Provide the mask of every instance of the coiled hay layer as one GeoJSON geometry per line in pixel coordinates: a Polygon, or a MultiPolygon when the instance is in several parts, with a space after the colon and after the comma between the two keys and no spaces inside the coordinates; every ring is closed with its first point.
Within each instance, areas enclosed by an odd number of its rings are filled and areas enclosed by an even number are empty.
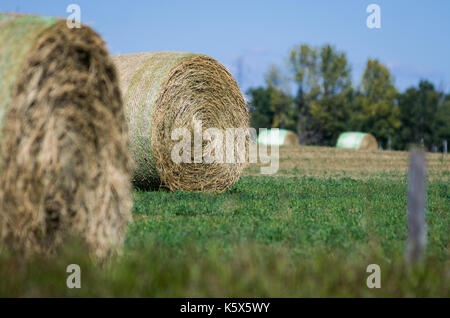
{"type": "Polygon", "coordinates": [[[118,249],[122,245],[131,207],[131,169],[127,141],[127,128],[115,69],[101,38],[89,27],[69,29],[64,20],[31,16],[14,16],[5,14],[0,16],[0,128],[0,235],[2,242],[16,252],[26,254],[30,252],[53,253],[68,237],[76,237],[89,246],[95,256],[103,257],[118,249]]]}
{"type": "MultiPolygon", "coordinates": [[[[216,128],[226,135],[225,130],[229,128],[248,128],[249,120],[245,102],[239,88],[230,73],[219,63],[208,56],[177,52],[157,52],[119,55],[113,57],[119,71],[121,86],[125,101],[125,109],[129,127],[131,151],[136,163],[136,168],[133,181],[136,186],[142,189],[152,189],[164,186],[173,191],[177,190],[218,192],[225,190],[237,181],[246,164],[238,160],[222,161],[194,163],[194,151],[191,152],[192,162],[175,163],[171,158],[172,149],[178,141],[172,140],[171,135],[176,128],[187,128],[191,135],[191,145],[194,149],[194,120],[201,121],[203,134],[208,128],[216,128]]],[[[248,159],[248,137],[245,138],[245,149],[239,149],[248,159]]],[[[207,149],[210,142],[203,139],[202,149],[207,149]]],[[[225,136],[221,148],[225,154],[225,136]]],[[[203,150],[202,159],[206,158],[207,152],[203,150]]]]}

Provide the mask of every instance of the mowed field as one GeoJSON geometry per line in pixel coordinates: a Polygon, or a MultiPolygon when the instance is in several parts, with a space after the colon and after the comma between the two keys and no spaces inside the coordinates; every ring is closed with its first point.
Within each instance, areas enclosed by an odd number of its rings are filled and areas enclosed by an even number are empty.
{"type": "Polygon", "coordinates": [[[276,175],[266,176],[259,174],[259,164],[250,165],[237,183],[224,193],[215,194],[159,191],[134,193],[133,223],[129,227],[123,254],[103,264],[94,263],[75,242],[67,246],[61,254],[50,259],[33,259],[24,264],[3,252],[0,256],[0,296],[58,296],[237,297],[422,297],[437,296],[450,297],[450,155],[427,154],[429,180],[427,202],[428,244],[424,263],[415,267],[408,267],[404,260],[407,235],[406,199],[407,185],[408,152],[378,151],[369,152],[318,147],[281,147],[280,152],[280,166],[276,175]],[[80,265],[82,272],[82,289],[67,289],[66,284],[66,265],[75,263],[80,265]],[[369,289],[365,283],[369,274],[365,271],[369,264],[378,264],[381,269],[381,289],[369,289]]]}

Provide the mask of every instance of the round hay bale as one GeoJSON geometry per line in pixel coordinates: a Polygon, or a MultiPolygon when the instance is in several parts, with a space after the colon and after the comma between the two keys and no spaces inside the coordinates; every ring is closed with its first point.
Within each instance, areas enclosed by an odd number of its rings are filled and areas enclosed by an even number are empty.
{"type": "Polygon", "coordinates": [[[115,68],[102,39],[89,27],[69,29],[65,20],[33,16],[14,16],[2,14],[0,20],[0,125],[0,240],[13,251],[26,255],[32,252],[51,254],[69,237],[75,237],[91,248],[94,255],[103,257],[118,249],[122,244],[131,211],[131,160],[128,154],[127,128],[115,68]]]}
{"type": "Polygon", "coordinates": [[[291,131],[284,129],[278,129],[278,133],[277,131],[272,129],[267,129],[269,130],[264,130],[259,134],[258,139],[258,143],[267,145],[290,146],[295,145],[299,145],[298,138],[297,134],[291,131]]]}
{"type": "Polygon", "coordinates": [[[299,145],[298,138],[297,134],[289,130],[285,136],[283,145],[289,146],[298,145],[299,145]]]}
{"type": "MultiPolygon", "coordinates": [[[[248,128],[249,118],[244,99],[234,79],[225,67],[210,57],[204,55],[178,52],[157,52],[119,55],[113,57],[119,71],[120,83],[124,96],[125,110],[129,126],[131,152],[136,164],[136,168],[133,179],[135,186],[142,189],[153,189],[164,186],[173,191],[179,190],[216,192],[223,191],[236,182],[245,166],[245,162],[216,161],[212,163],[194,162],[192,150],[190,162],[177,163],[172,160],[171,153],[174,146],[178,141],[172,139],[171,134],[178,128],[187,128],[191,136],[191,148],[194,141],[194,120],[202,121],[202,134],[209,128],[218,128],[224,135],[227,128],[248,128]]],[[[247,135],[244,149],[246,161],[248,157],[248,137],[247,135]]],[[[202,150],[208,149],[209,142],[203,139],[202,150]]],[[[203,160],[206,155],[205,150],[201,155],[203,160]]]]}
{"type": "Polygon", "coordinates": [[[338,138],[336,147],[341,148],[351,149],[364,150],[377,150],[378,146],[377,142],[374,136],[368,133],[356,132],[345,132],[340,134],[338,138]]]}

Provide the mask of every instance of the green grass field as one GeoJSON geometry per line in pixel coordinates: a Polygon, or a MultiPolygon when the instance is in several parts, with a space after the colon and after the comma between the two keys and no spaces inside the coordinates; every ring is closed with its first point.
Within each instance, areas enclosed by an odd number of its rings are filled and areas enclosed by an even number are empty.
{"type": "MultiPolygon", "coordinates": [[[[133,223],[129,226],[124,253],[105,264],[97,264],[86,258],[81,250],[72,244],[59,256],[48,260],[34,259],[24,265],[4,253],[0,255],[0,296],[60,296],[239,297],[347,297],[352,296],[377,297],[450,296],[450,185],[448,181],[449,157],[433,157],[427,159],[433,167],[433,178],[429,181],[427,201],[428,247],[424,264],[413,268],[407,267],[404,257],[407,236],[406,217],[406,196],[407,184],[406,171],[402,168],[382,174],[381,169],[359,175],[347,170],[323,165],[322,170],[336,172],[332,177],[326,174],[310,176],[291,165],[288,176],[284,171],[290,167],[284,167],[277,177],[256,176],[257,167],[249,167],[245,175],[230,189],[223,193],[215,194],[158,191],[150,192],[134,191],[133,223]],[[72,263],[80,264],[82,271],[82,289],[68,289],[66,285],[66,266],[72,263]],[[369,289],[366,285],[368,264],[379,264],[381,268],[381,289],[369,289]],[[390,172],[396,178],[389,178],[390,172]]],[[[291,150],[282,152],[286,161],[293,161],[286,154],[291,150]]],[[[352,154],[346,150],[333,157],[339,162],[339,154],[352,154]]],[[[372,156],[385,155],[390,152],[377,152],[372,156]]],[[[368,161],[363,155],[360,164],[368,161]]],[[[400,155],[392,151],[392,158],[400,155]]],[[[390,166],[388,155],[384,160],[390,166]]]]}

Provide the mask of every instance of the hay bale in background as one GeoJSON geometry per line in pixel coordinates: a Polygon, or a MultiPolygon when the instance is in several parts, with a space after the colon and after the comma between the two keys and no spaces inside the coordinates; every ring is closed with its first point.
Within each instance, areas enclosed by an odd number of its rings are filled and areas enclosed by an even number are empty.
{"type": "Polygon", "coordinates": [[[277,134],[276,130],[268,129],[261,132],[258,137],[258,143],[266,145],[276,145],[280,146],[287,145],[285,146],[294,145],[299,145],[298,138],[297,134],[291,131],[283,129],[279,129],[277,134]]]}
{"type": "MultiPolygon", "coordinates": [[[[190,191],[223,191],[236,182],[245,166],[245,163],[175,163],[171,158],[172,147],[178,142],[171,139],[171,133],[176,128],[187,127],[193,136],[193,119],[202,120],[202,131],[212,127],[222,130],[229,128],[248,128],[249,120],[245,102],[239,88],[230,73],[220,63],[205,55],[176,52],[157,52],[119,55],[113,57],[119,71],[120,81],[125,103],[125,107],[129,128],[131,152],[136,164],[133,182],[140,189],[154,189],[163,185],[174,191],[180,189],[190,191]]],[[[203,142],[203,149],[207,148],[207,143],[203,142]]]]}
{"type": "Polygon", "coordinates": [[[336,146],[338,148],[352,149],[361,150],[377,150],[378,148],[377,142],[374,136],[368,133],[356,132],[344,132],[339,135],[336,146]]]}
{"type": "Polygon", "coordinates": [[[115,69],[102,40],[91,28],[84,26],[78,29],[68,29],[65,20],[32,16],[16,16],[0,14],[0,148],[0,240],[15,252],[28,254],[32,252],[51,253],[68,237],[76,237],[87,243],[95,255],[104,257],[122,244],[131,208],[131,162],[127,149],[127,128],[115,69]]]}
{"type": "Polygon", "coordinates": [[[297,134],[291,131],[288,131],[284,139],[284,141],[283,145],[299,145],[298,137],[297,134]]]}

